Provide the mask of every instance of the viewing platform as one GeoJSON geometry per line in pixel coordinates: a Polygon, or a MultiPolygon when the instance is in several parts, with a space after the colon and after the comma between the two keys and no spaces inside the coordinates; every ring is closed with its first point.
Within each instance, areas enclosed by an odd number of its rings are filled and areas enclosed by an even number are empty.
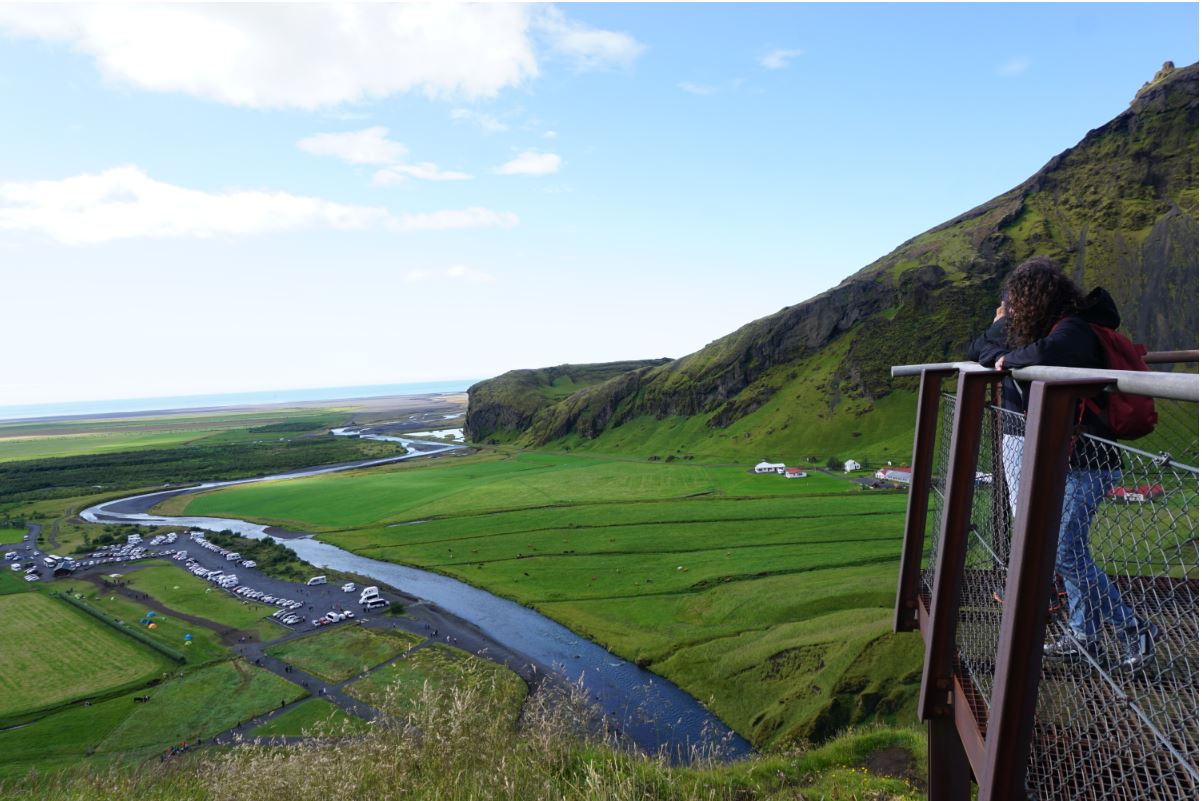
{"type": "Polygon", "coordinates": [[[975,780],[980,801],[1015,801],[1019,799],[1136,801],[1197,799],[1199,792],[1198,397],[1197,350],[1148,354],[1146,361],[1161,368],[1144,372],[1035,367],[1012,371],[1013,378],[1030,382],[1026,416],[1001,408],[1000,382],[1007,374],[966,362],[893,367],[893,375],[919,377],[912,475],[896,607],[895,631],[920,631],[925,648],[918,716],[928,724],[930,799],[968,799],[975,780]],[[1063,529],[1084,534],[1091,559],[1139,622],[1138,627],[1118,630],[1103,622],[1097,641],[1087,643],[1068,637],[1068,598],[1056,569],[1063,520],[1078,516],[1063,529]],[[1080,399],[1112,390],[1156,398],[1157,430],[1133,443],[1105,441],[1075,430],[1080,399]],[[1142,656],[1134,632],[1151,632],[1155,652],[1142,656]],[[1045,642],[1061,646],[1045,656],[1045,642]]]}

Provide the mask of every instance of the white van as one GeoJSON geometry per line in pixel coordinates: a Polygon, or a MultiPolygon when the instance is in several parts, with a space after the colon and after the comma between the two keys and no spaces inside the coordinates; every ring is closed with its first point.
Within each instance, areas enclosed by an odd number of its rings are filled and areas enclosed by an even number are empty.
{"type": "Polygon", "coordinates": [[[389,601],[377,596],[365,602],[365,607],[368,612],[376,609],[384,608],[389,606],[389,601]]]}
{"type": "Polygon", "coordinates": [[[354,583],[349,582],[344,584],[341,588],[343,592],[353,592],[356,588],[354,583]]]}
{"type": "Polygon", "coordinates": [[[379,591],[377,586],[370,586],[363,588],[361,592],[360,603],[364,602],[370,598],[379,596],[379,591]]]}
{"type": "Polygon", "coordinates": [[[14,551],[9,551],[4,554],[4,560],[13,560],[17,558],[18,554],[14,551]]]}
{"type": "Polygon", "coordinates": [[[231,561],[236,561],[241,559],[241,555],[236,552],[230,552],[225,555],[226,560],[231,561]]]}
{"type": "Polygon", "coordinates": [[[321,575],[310,578],[306,583],[307,586],[314,586],[323,585],[327,583],[326,575],[321,575]]]}

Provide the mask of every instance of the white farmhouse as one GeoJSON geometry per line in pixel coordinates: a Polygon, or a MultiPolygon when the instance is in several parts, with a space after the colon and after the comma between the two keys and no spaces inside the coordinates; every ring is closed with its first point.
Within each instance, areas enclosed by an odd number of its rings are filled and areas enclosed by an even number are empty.
{"type": "Polygon", "coordinates": [[[846,473],[862,469],[860,463],[854,460],[847,460],[844,464],[844,469],[846,473]]]}
{"type": "Polygon", "coordinates": [[[755,473],[759,474],[776,473],[783,473],[786,467],[786,465],[782,463],[769,463],[765,461],[756,465],[754,469],[755,473]]]}

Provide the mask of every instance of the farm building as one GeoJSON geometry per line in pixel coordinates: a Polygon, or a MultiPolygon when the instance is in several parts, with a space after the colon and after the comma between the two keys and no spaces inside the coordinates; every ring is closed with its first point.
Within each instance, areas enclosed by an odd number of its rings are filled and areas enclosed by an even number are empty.
{"type": "Polygon", "coordinates": [[[854,460],[847,460],[844,464],[844,468],[845,472],[849,472],[862,469],[860,463],[854,460]]]}
{"type": "Polygon", "coordinates": [[[765,461],[756,465],[754,469],[755,473],[759,474],[776,473],[782,473],[786,470],[786,465],[782,463],[770,463],[765,461]]]}
{"type": "Polygon", "coordinates": [[[875,472],[874,478],[902,483],[910,483],[912,478],[912,469],[908,467],[886,467],[875,472]]]}
{"type": "Polygon", "coordinates": [[[808,474],[800,468],[786,468],[784,472],[784,476],[789,479],[800,478],[805,478],[808,474]]]}

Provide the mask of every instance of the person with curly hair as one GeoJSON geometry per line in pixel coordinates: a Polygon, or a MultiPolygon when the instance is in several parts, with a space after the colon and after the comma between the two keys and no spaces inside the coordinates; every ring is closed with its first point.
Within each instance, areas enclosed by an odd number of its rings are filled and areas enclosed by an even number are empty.
{"type": "MultiPolygon", "coordinates": [[[[1068,632],[1044,648],[1045,658],[1054,660],[1101,659],[1102,624],[1107,623],[1115,629],[1121,646],[1120,666],[1134,671],[1152,660],[1159,631],[1154,622],[1141,620],[1094,561],[1090,549],[1090,527],[1100,501],[1120,479],[1122,462],[1107,420],[1104,395],[1093,409],[1082,405],[1067,477],[1055,569],[1065,584],[1068,606],[1068,632]]],[[[970,359],[1002,371],[1038,365],[1107,369],[1106,353],[1090,323],[1116,329],[1121,318],[1111,295],[1099,286],[1087,295],[1048,258],[1037,256],[1021,264],[1006,279],[993,325],[969,347],[970,359]]],[[[1012,426],[1003,433],[1003,457],[1012,513],[1016,511],[1022,448],[1022,430],[1012,426]]],[[[1008,377],[1003,381],[1003,407],[1011,412],[1027,413],[1027,384],[1008,377]]]]}

